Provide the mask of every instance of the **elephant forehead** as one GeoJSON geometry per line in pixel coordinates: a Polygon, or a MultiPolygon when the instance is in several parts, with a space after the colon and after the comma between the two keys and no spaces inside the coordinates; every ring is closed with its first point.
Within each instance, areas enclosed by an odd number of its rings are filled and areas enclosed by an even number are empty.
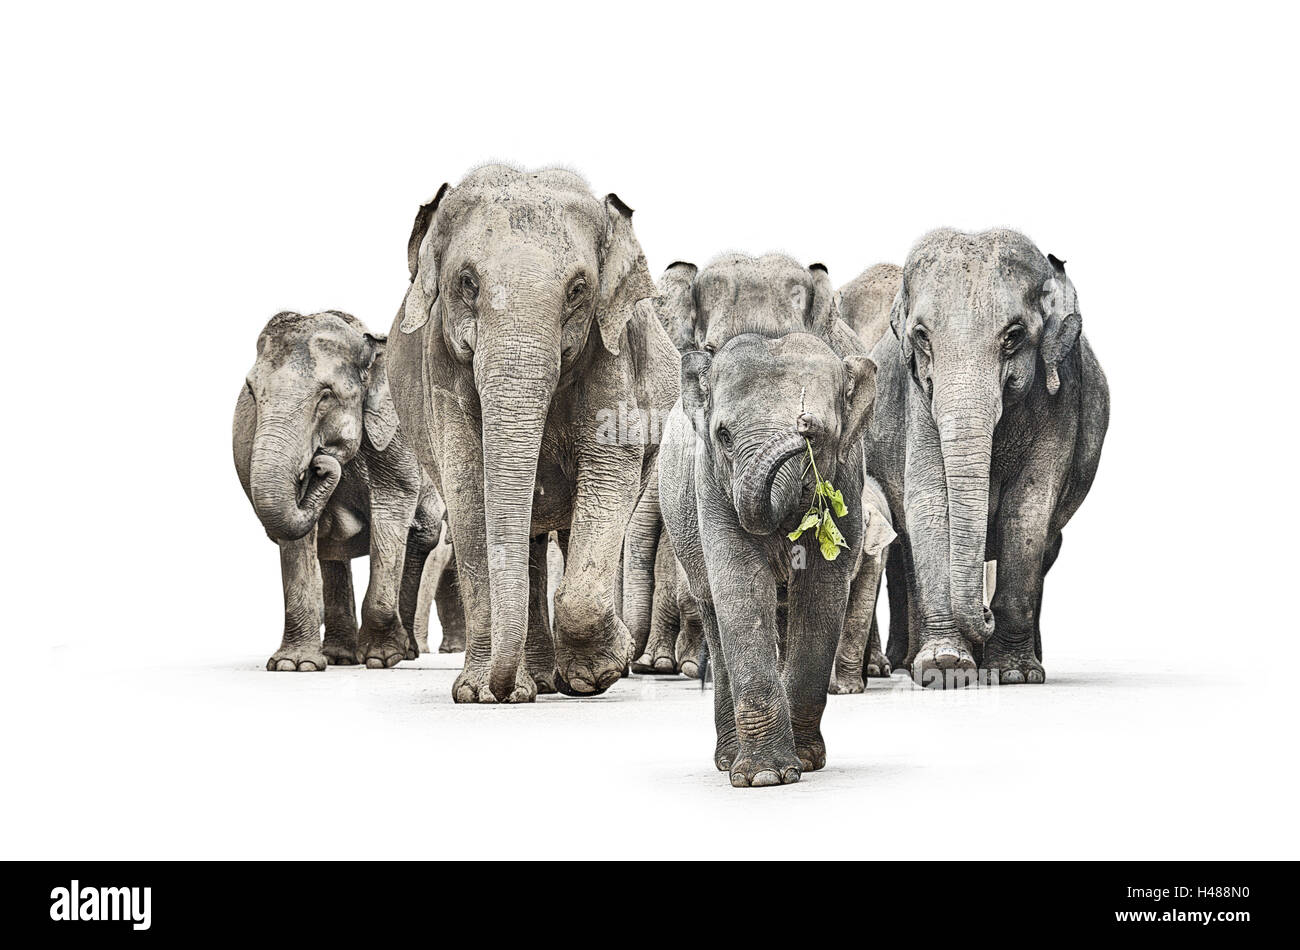
{"type": "Polygon", "coordinates": [[[561,276],[579,262],[594,266],[596,262],[599,230],[589,215],[579,212],[570,212],[551,204],[532,202],[524,204],[507,203],[486,205],[476,208],[449,237],[446,260],[454,266],[457,257],[463,257],[481,267],[519,265],[526,264],[532,271],[544,267],[548,276],[561,276]]]}
{"type": "Polygon", "coordinates": [[[750,336],[737,337],[729,348],[719,354],[715,386],[720,400],[734,399],[767,402],[790,399],[797,415],[801,395],[807,407],[833,404],[842,382],[841,362],[819,338],[803,333],[794,333],[775,339],[750,336]]]}
{"type": "Polygon", "coordinates": [[[1024,311],[1024,290],[1009,283],[1000,276],[996,268],[991,267],[977,272],[960,268],[937,274],[923,282],[913,298],[912,312],[915,317],[928,319],[933,329],[944,328],[955,330],[998,329],[1024,311]]]}

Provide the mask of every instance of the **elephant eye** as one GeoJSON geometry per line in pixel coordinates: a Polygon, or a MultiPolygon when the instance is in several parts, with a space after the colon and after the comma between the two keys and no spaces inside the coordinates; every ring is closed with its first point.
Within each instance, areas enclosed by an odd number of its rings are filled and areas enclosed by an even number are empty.
{"type": "Polygon", "coordinates": [[[719,441],[725,450],[730,451],[733,445],[732,435],[724,425],[718,428],[717,436],[719,441]]]}
{"type": "Polygon", "coordinates": [[[568,290],[566,300],[568,307],[574,307],[580,302],[585,294],[587,287],[587,283],[584,278],[579,277],[572,282],[568,290]]]}
{"type": "Polygon", "coordinates": [[[460,287],[463,298],[468,302],[473,302],[477,298],[479,290],[479,285],[472,275],[468,273],[463,273],[460,278],[460,287]]]}
{"type": "Polygon", "coordinates": [[[924,352],[928,353],[930,348],[930,340],[927,332],[923,327],[917,326],[912,333],[913,344],[924,352]]]}
{"type": "Polygon", "coordinates": [[[705,352],[711,355],[715,355],[717,351],[717,346],[713,343],[705,343],[704,348],[705,352]]]}
{"type": "Polygon", "coordinates": [[[1004,335],[1002,345],[1003,352],[1009,355],[1014,353],[1022,343],[1025,336],[1025,330],[1023,325],[1017,324],[1009,328],[1004,335]]]}

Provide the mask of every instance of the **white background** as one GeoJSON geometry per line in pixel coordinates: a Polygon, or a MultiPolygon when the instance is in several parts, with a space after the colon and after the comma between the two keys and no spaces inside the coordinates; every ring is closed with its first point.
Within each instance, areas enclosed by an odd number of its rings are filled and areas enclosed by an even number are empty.
{"type": "Polygon", "coordinates": [[[1295,22],[1282,5],[912,4],[509,4],[464,4],[142,5],[26,4],[8,11],[0,47],[3,88],[3,314],[9,329],[3,600],[9,672],[0,691],[0,856],[9,857],[928,855],[1091,857],[1296,856],[1294,392],[1296,343],[1295,22]],[[1014,226],[1070,264],[1088,335],[1110,379],[1113,417],[1098,477],[1049,579],[1043,620],[1048,685],[940,697],[877,681],[864,696],[831,698],[828,767],[789,789],[734,791],[711,766],[711,704],[692,684],[625,681],[597,701],[552,698],[523,709],[452,707],[448,657],[424,657],[416,669],[273,676],[260,669],[281,634],[278,561],[239,488],[228,449],[231,411],[263,322],[278,310],[343,309],[386,331],[406,286],[405,240],[419,202],[485,159],[572,167],[637,209],[634,225],[655,274],[673,260],[776,249],[827,265],[838,285],[878,260],[902,261],[912,241],[934,226],[1014,226]]]}

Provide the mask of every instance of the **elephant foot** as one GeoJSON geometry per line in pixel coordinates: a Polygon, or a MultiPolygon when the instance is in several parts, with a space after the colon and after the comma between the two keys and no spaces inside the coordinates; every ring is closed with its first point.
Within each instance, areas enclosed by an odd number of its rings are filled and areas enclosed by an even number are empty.
{"type": "Polygon", "coordinates": [[[610,636],[591,640],[571,640],[557,636],[556,653],[556,688],[563,694],[573,696],[595,696],[606,691],[623,676],[628,665],[632,648],[631,639],[621,621],[615,618],[615,624],[610,636]]]}
{"type": "MultiPolygon", "coordinates": [[[[466,666],[454,681],[452,693],[454,702],[463,703],[495,704],[501,702],[489,687],[490,671],[486,666],[472,667],[466,666]]],[[[516,672],[515,687],[504,701],[508,704],[529,703],[535,701],[538,690],[537,685],[529,674],[522,668],[516,672]]]]}
{"type": "Polygon", "coordinates": [[[549,694],[553,694],[557,692],[555,681],[555,671],[553,666],[549,669],[544,671],[540,669],[533,669],[531,668],[527,671],[535,683],[537,695],[549,694]]]}
{"type": "Polygon", "coordinates": [[[1044,669],[1035,654],[1032,645],[1021,648],[1013,648],[989,642],[984,649],[983,668],[989,673],[989,681],[1001,685],[1042,684],[1046,678],[1044,669]]]}
{"type": "Polygon", "coordinates": [[[737,760],[740,756],[738,737],[733,733],[726,736],[718,736],[714,757],[715,767],[720,771],[730,772],[733,762],[737,760]]]}
{"type": "Polygon", "coordinates": [[[652,676],[670,676],[677,671],[677,662],[672,655],[672,643],[661,642],[651,642],[642,655],[632,662],[632,673],[648,673],[652,676]]]}
{"type": "Polygon", "coordinates": [[[795,734],[795,741],[796,753],[799,759],[802,772],[818,771],[826,766],[826,749],[823,737],[819,729],[806,735],[795,734]]]}
{"type": "Polygon", "coordinates": [[[466,642],[463,634],[456,636],[445,633],[440,643],[438,650],[439,653],[450,653],[465,652],[466,648],[466,642]]]}
{"type": "Polygon", "coordinates": [[[420,654],[431,652],[430,650],[426,631],[423,635],[417,634],[415,638],[416,644],[416,648],[420,654]]]}
{"type": "Polygon", "coordinates": [[[406,632],[399,623],[384,629],[377,629],[363,625],[358,636],[357,648],[355,653],[356,661],[371,669],[384,669],[393,667],[403,660],[415,658],[409,655],[411,651],[411,641],[406,632]]]}
{"type": "Polygon", "coordinates": [[[700,675],[698,662],[692,658],[681,661],[679,672],[684,676],[693,679],[699,679],[700,675]]]}
{"type": "Polygon", "coordinates": [[[770,754],[742,754],[730,767],[730,780],[733,787],[761,787],[791,784],[799,781],[801,774],[800,758],[789,752],[770,754]]]}
{"type": "Polygon", "coordinates": [[[872,648],[864,664],[863,673],[866,678],[889,678],[892,673],[892,665],[883,653],[877,648],[872,648]]]}
{"type": "Polygon", "coordinates": [[[315,672],[324,671],[328,664],[328,660],[319,643],[300,646],[282,646],[267,661],[266,670],[276,672],[315,672]]]}
{"type": "Polygon", "coordinates": [[[356,657],[356,642],[332,641],[327,637],[323,645],[322,650],[329,665],[355,665],[359,662],[356,657]]]}
{"type": "Polygon", "coordinates": [[[863,693],[865,689],[865,684],[862,675],[842,673],[837,670],[830,680],[827,692],[834,695],[863,693]]]}
{"type": "Polygon", "coordinates": [[[941,636],[925,640],[912,664],[912,679],[922,687],[942,689],[963,688],[976,683],[977,677],[976,665],[968,642],[963,638],[955,636],[941,636]]]}

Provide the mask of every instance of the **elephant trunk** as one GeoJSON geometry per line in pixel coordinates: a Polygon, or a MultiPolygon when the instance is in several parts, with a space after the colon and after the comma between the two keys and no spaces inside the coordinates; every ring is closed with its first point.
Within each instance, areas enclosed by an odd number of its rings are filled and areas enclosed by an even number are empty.
{"type": "Polygon", "coordinates": [[[334,457],[324,454],[314,454],[304,468],[302,461],[300,426],[291,421],[272,417],[259,420],[254,438],[249,477],[251,500],[256,513],[268,535],[277,542],[298,540],[308,534],[316,524],[321,512],[337,486],[341,476],[341,466],[334,457]]]}
{"type": "Polygon", "coordinates": [[[502,349],[509,354],[509,361],[485,360],[480,391],[483,433],[485,522],[489,572],[492,660],[488,686],[499,701],[506,701],[515,688],[525,643],[529,587],[528,565],[534,491],[542,436],[558,374],[558,366],[548,372],[544,363],[525,359],[525,343],[502,349]],[[527,372],[528,365],[538,367],[535,373],[527,372]]]}
{"type": "Polygon", "coordinates": [[[797,464],[787,465],[789,461],[806,450],[804,437],[796,431],[784,431],[773,434],[765,441],[749,464],[737,475],[734,485],[734,492],[740,523],[745,530],[756,535],[771,534],[798,503],[802,495],[802,474],[797,464]]]}
{"type": "Polygon", "coordinates": [[[961,397],[945,399],[939,392],[935,394],[935,414],[944,466],[949,512],[949,561],[950,603],[959,633],[973,643],[983,643],[993,633],[993,616],[984,606],[983,593],[984,567],[988,520],[989,486],[993,431],[1000,413],[997,398],[972,401],[961,397]]]}

